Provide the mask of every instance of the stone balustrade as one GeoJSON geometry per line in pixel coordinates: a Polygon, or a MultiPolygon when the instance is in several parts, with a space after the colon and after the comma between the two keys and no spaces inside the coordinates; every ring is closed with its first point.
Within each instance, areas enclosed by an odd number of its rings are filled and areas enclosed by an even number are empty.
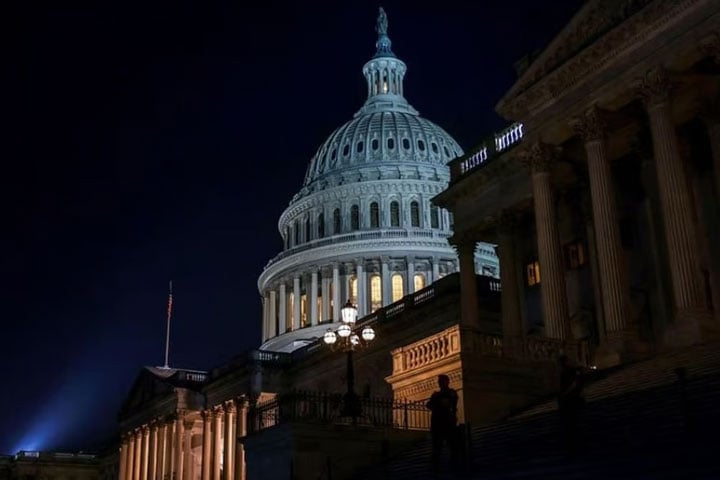
{"type": "Polygon", "coordinates": [[[447,358],[460,352],[460,334],[458,325],[450,328],[411,344],[392,351],[393,359],[393,373],[398,374],[407,371],[414,370],[447,358]]]}

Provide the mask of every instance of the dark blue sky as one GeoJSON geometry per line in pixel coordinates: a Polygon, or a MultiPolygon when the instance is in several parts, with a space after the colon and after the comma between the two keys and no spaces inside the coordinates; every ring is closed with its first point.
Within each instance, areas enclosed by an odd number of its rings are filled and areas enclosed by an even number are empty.
{"type": "MultiPolygon", "coordinates": [[[[162,364],[167,280],[174,280],[175,302],[171,366],[206,369],[260,343],[260,303],[255,281],[267,261],[281,248],[276,220],[301,184],[307,164],[320,143],[362,105],[366,91],[360,67],[374,54],[376,1],[293,2],[139,2],[19,2],[3,14],[3,111],[5,119],[0,194],[5,218],[0,261],[2,296],[2,393],[0,399],[0,454],[22,449],[91,448],[112,435],[116,413],[140,366],[162,364]]],[[[544,46],[583,2],[497,1],[447,0],[443,2],[385,1],[395,53],[407,63],[406,97],[427,118],[444,127],[465,148],[506,123],[494,114],[494,104],[515,79],[513,63],[525,54],[544,46]]]]}

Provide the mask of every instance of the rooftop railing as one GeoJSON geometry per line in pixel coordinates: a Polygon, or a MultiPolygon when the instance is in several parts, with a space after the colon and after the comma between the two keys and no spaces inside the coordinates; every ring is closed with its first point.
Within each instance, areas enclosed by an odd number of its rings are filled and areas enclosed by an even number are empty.
{"type": "Polygon", "coordinates": [[[466,154],[453,160],[449,163],[451,175],[451,183],[454,183],[467,174],[482,167],[496,158],[522,141],[524,134],[523,123],[514,123],[507,128],[482,141],[478,146],[466,154]]]}

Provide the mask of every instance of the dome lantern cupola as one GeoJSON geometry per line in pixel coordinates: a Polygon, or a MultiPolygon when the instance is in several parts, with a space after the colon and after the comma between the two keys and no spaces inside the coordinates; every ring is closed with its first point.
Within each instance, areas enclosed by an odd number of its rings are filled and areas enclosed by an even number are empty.
{"type": "Polygon", "coordinates": [[[368,98],[364,105],[355,116],[381,111],[398,111],[417,115],[418,113],[405,99],[403,95],[403,81],[407,68],[405,63],[396,57],[391,48],[391,41],[387,33],[388,23],[387,16],[384,9],[380,6],[376,29],[378,36],[376,43],[376,52],[372,59],[363,66],[363,73],[366,79],[368,87],[368,98]]]}

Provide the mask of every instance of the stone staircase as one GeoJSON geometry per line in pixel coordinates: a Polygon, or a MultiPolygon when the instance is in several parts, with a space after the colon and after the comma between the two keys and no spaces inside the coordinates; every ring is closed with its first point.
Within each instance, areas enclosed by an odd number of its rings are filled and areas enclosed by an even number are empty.
{"type": "Polygon", "coordinates": [[[555,401],[547,401],[496,423],[470,429],[463,472],[454,474],[450,470],[447,454],[441,467],[442,473],[433,474],[430,462],[431,445],[428,440],[419,443],[412,449],[362,474],[356,478],[468,478],[501,479],[555,478],[570,479],[590,478],[637,479],[720,479],[720,345],[712,344],[678,351],[591,375],[585,389],[586,406],[579,420],[579,445],[574,453],[569,454],[560,436],[558,415],[555,401]]]}

